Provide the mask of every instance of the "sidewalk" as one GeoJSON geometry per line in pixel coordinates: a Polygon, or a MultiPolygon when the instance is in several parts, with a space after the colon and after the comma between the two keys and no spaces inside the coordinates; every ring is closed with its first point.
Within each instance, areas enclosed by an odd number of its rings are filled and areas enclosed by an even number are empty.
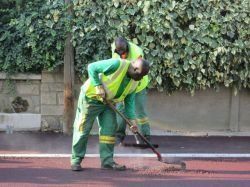
{"type": "MultiPolygon", "coordinates": [[[[176,154],[179,153],[214,153],[218,154],[222,153],[233,154],[250,154],[250,137],[195,137],[173,136],[152,136],[152,143],[159,145],[158,151],[165,154],[172,153],[176,154]]],[[[72,137],[58,133],[39,133],[21,132],[10,134],[0,133],[0,153],[3,154],[7,153],[11,154],[18,153],[28,153],[61,154],[71,154],[71,149],[72,137]]],[[[115,146],[115,154],[126,154],[130,153],[137,154],[148,154],[153,152],[149,149],[141,149],[130,147],[123,147],[115,146]]],[[[87,151],[87,154],[99,154],[98,136],[90,136],[89,139],[87,151]]],[[[129,143],[135,143],[134,136],[127,136],[125,141],[129,143]]]]}

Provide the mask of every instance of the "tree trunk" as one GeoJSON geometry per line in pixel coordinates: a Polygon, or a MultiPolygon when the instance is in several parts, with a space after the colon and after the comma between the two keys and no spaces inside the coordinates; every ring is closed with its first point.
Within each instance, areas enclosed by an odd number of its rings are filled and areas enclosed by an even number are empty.
{"type": "MultiPolygon", "coordinates": [[[[63,130],[65,134],[71,134],[72,132],[72,128],[74,116],[74,49],[71,41],[71,35],[69,32],[65,43],[64,56],[64,125],[63,130]]],[[[67,4],[71,3],[70,0],[65,0],[65,4],[67,4]]],[[[70,7],[67,13],[72,14],[72,11],[70,7]]]]}

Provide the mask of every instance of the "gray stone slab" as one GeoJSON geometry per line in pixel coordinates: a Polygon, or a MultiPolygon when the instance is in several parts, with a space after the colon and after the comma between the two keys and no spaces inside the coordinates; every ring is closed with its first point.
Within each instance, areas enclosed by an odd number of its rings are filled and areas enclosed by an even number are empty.
{"type": "Polygon", "coordinates": [[[30,113],[40,113],[40,96],[26,96],[22,97],[22,98],[28,101],[29,105],[27,112],[30,113]]]}
{"type": "Polygon", "coordinates": [[[58,131],[62,130],[62,126],[60,117],[54,116],[47,116],[43,115],[42,117],[41,130],[44,131],[49,131],[60,130],[58,131]]]}
{"type": "Polygon", "coordinates": [[[42,83],[41,86],[41,92],[49,92],[50,91],[49,87],[50,83],[42,83]]]}
{"type": "Polygon", "coordinates": [[[63,92],[59,92],[58,94],[57,92],[57,98],[58,104],[63,105],[64,103],[64,93],[63,92]]]}
{"type": "Polygon", "coordinates": [[[56,93],[52,92],[42,92],[41,95],[41,103],[42,105],[47,104],[51,105],[56,104],[57,104],[57,102],[56,93]]]}
{"type": "Polygon", "coordinates": [[[60,92],[64,91],[64,87],[63,83],[42,83],[41,87],[41,91],[44,92],[54,91],[55,92],[60,92]]]}
{"type": "Polygon", "coordinates": [[[59,83],[63,83],[64,82],[64,78],[63,73],[58,73],[60,74],[56,74],[56,82],[59,83]]]}
{"type": "Polygon", "coordinates": [[[240,101],[239,118],[239,123],[240,131],[245,132],[250,132],[250,89],[239,92],[241,93],[240,94],[240,101]]]}
{"type": "Polygon", "coordinates": [[[42,83],[52,83],[56,82],[55,75],[54,77],[53,73],[47,72],[43,72],[42,75],[42,83]]]}
{"type": "Polygon", "coordinates": [[[13,113],[9,114],[5,113],[0,113],[0,130],[2,131],[6,131],[6,126],[8,125],[12,126],[14,131],[26,131],[24,130],[32,131],[32,130],[36,131],[40,130],[41,124],[41,114],[20,113],[13,113]]]}
{"type": "Polygon", "coordinates": [[[30,84],[32,83],[25,84],[21,83],[23,84],[16,84],[16,86],[17,94],[24,95],[24,94],[31,95],[39,95],[40,93],[40,85],[36,84],[30,84]]]}
{"type": "Polygon", "coordinates": [[[63,115],[64,111],[64,106],[62,105],[42,105],[41,108],[41,114],[44,115],[63,115]]]}
{"type": "Polygon", "coordinates": [[[239,94],[235,95],[233,93],[233,89],[231,92],[230,110],[229,122],[230,130],[236,132],[240,131],[239,130],[239,94]]]}
{"type": "Polygon", "coordinates": [[[3,80],[0,80],[0,94],[2,92],[3,88],[3,80]]]}
{"type": "Polygon", "coordinates": [[[42,82],[45,83],[62,83],[64,82],[63,73],[59,72],[43,72],[42,75],[42,82]]]}
{"type": "Polygon", "coordinates": [[[150,91],[149,94],[148,104],[147,107],[152,128],[156,128],[164,130],[188,132],[193,131],[221,131],[229,129],[228,118],[229,120],[230,102],[230,89],[224,89],[220,92],[216,92],[212,90],[208,90],[196,92],[195,96],[191,96],[191,95],[185,92],[177,92],[170,96],[164,93],[160,93],[155,91],[150,91]]]}
{"type": "Polygon", "coordinates": [[[18,73],[14,75],[9,76],[8,77],[6,73],[0,73],[0,79],[4,79],[8,78],[16,80],[41,80],[41,74],[28,74],[18,73]]]}
{"type": "Polygon", "coordinates": [[[50,91],[60,92],[64,91],[64,84],[62,83],[52,83],[54,84],[50,84],[49,87],[50,91]]]}

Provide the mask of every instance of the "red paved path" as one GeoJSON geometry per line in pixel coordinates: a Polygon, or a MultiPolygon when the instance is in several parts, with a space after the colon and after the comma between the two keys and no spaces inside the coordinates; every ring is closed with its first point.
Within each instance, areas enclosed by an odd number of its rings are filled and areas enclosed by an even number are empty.
{"type": "MultiPolygon", "coordinates": [[[[22,158],[16,159],[4,158],[0,158],[0,186],[56,186],[122,186],[126,187],[135,186],[156,187],[160,186],[177,187],[209,187],[213,186],[238,187],[250,187],[250,161],[245,159],[225,161],[209,161],[205,160],[201,161],[195,160],[191,161],[187,161],[187,171],[170,171],[167,165],[159,162],[154,158],[135,159],[131,158],[121,158],[117,159],[119,163],[126,164],[129,169],[124,172],[104,171],[99,169],[99,158],[86,158],[83,163],[84,171],[79,173],[73,172],[70,169],[69,158],[30,158],[26,159],[22,158]]],[[[158,150],[162,153],[250,153],[250,137],[152,137],[152,141],[160,146],[158,150]]],[[[0,153],[48,153],[52,154],[59,153],[71,154],[71,147],[72,137],[59,134],[23,133],[15,133],[10,136],[0,132],[0,153]]],[[[115,153],[152,153],[152,150],[138,149],[125,147],[115,147],[115,153]]],[[[98,153],[98,136],[91,136],[89,140],[87,153],[98,153]]],[[[134,143],[134,137],[128,136],[126,141],[134,143]]]]}
{"type": "Polygon", "coordinates": [[[250,187],[250,161],[235,161],[231,160],[225,161],[187,161],[187,171],[171,171],[168,166],[162,163],[153,158],[135,158],[137,159],[129,158],[117,158],[116,160],[120,163],[127,164],[128,170],[124,172],[106,171],[99,169],[99,158],[86,158],[83,163],[84,171],[80,172],[72,172],[69,168],[69,158],[4,158],[6,159],[0,158],[0,186],[62,186],[116,186],[125,186],[123,187],[137,186],[154,187],[163,186],[186,187],[184,186],[197,187],[223,186],[230,187],[250,187]]]}

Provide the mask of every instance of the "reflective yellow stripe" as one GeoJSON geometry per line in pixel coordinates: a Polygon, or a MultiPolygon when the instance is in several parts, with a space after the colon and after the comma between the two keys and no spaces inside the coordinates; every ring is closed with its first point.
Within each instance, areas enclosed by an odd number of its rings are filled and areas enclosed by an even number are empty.
{"type": "Polygon", "coordinates": [[[115,137],[107,136],[99,136],[99,142],[102,143],[111,144],[115,144],[115,137]]]}
{"type": "Polygon", "coordinates": [[[108,141],[100,140],[99,143],[110,144],[115,144],[115,141],[108,141]]]}
{"type": "Polygon", "coordinates": [[[81,132],[85,131],[84,130],[85,125],[83,124],[85,124],[85,120],[86,120],[85,116],[83,117],[81,117],[81,119],[78,125],[80,133],[81,132]]]}
{"type": "Polygon", "coordinates": [[[120,65],[116,72],[112,74],[108,80],[105,80],[105,82],[102,82],[107,85],[114,81],[114,79],[118,79],[117,78],[122,72],[126,65],[126,62],[124,60],[120,59],[120,65]]]}
{"type": "MultiPolygon", "coordinates": [[[[101,74],[101,77],[99,76],[104,87],[106,94],[106,99],[109,100],[113,100],[116,94],[123,79],[126,74],[130,64],[130,62],[126,60],[121,60],[120,58],[120,63],[119,67],[113,74],[106,76],[103,74],[101,74]]],[[[86,96],[92,99],[96,99],[102,101],[102,99],[96,95],[96,91],[93,85],[91,83],[89,78],[88,81],[86,81],[84,85],[86,92],[86,96]]],[[[127,90],[126,94],[124,94],[125,92],[118,98],[118,101],[122,101],[127,95],[129,93],[133,93],[131,92],[135,90],[128,89],[132,86],[129,86],[125,87],[129,90],[127,90]]]]}
{"type": "Polygon", "coordinates": [[[148,75],[145,75],[142,80],[141,79],[136,89],[136,93],[140,92],[141,91],[146,88],[149,82],[149,80],[148,75]]]}
{"type": "Polygon", "coordinates": [[[121,96],[118,98],[112,100],[117,103],[118,102],[119,102],[123,101],[126,96],[134,91],[135,91],[136,88],[138,84],[138,81],[130,80],[130,82],[129,82],[121,96]]]}
{"type": "MultiPolygon", "coordinates": [[[[128,64],[127,64],[125,60],[120,59],[120,65],[116,72],[110,76],[105,77],[105,78],[104,80],[104,75],[102,75],[102,83],[104,87],[106,94],[107,94],[106,99],[110,100],[114,98],[117,90],[116,91],[114,90],[109,90],[112,89],[107,86],[110,85],[121,76],[124,70],[128,64]]],[[[117,89],[119,88],[116,85],[117,89]]],[[[125,71],[124,73],[126,73],[125,71]]]]}
{"type": "Polygon", "coordinates": [[[95,89],[91,83],[90,79],[88,79],[84,84],[83,89],[86,90],[86,96],[92,99],[96,99],[97,100],[102,101],[102,98],[101,97],[96,95],[96,93],[95,89]]]}
{"type": "Polygon", "coordinates": [[[105,91],[106,93],[106,99],[110,100],[112,98],[115,96],[114,93],[111,92],[107,87],[105,83],[102,83],[105,91]]]}
{"type": "Polygon", "coordinates": [[[143,118],[137,119],[136,118],[137,123],[142,125],[148,123],[148,117],[143,118]]]}
{"type": "Polygon", "coordinates": [[[115,141],[115,137],[111,136],[99,136],[99,139],[102,140],[108,140],[115,141]]]}
{"type": "Polygon", "coordinates": [[[135,90],[138,85],[138,82],[137,81],[133,81],[131,87],[130,91],[131,89],[133,93],[134,89],[135,90]]]}

